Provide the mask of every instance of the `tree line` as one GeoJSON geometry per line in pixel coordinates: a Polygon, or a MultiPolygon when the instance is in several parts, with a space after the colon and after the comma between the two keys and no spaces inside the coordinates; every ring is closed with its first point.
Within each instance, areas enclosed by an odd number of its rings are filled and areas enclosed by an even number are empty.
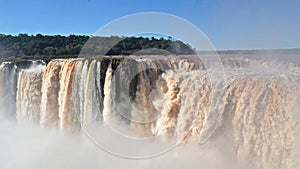
{"type": "Polygon", "coordinates": [[[158,39],[153,37],[152,38],[138,37],[120,37],[116,36],[106,37],[95,36],[77,35],[61,36],[63,35],[49,35],[35,34],[37,35],[20,34],[15,36],[11,35],[0,34],[0,57],[1,61],[9,60],[40,59],[47,61],[51,60],[53,58],[62,58],[77,57],[81,55],[88,55],[92,56],[103,55],[151,55],[155,54],[162,55],[172,54],[179,55],[192,54],[193,52],[190,46],[180,41],[174,41],[176,40],[162,38],[158,39]]]}

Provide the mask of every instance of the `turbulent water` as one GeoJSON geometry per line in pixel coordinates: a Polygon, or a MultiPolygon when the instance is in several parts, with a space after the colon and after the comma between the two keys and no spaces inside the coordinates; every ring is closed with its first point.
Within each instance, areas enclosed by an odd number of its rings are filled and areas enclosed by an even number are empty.
{"type": "Polygon", "coordinates": [[[33,123],[37,124],[44,128],[52,127],[64,132],[78,132],[81,127],[86,128],[95,124],[106,126],[116,121],[143,136],[163,136],[164,140],[175,139],[179,140],[181,146],[195,141],[200,145],[212,144],[224,139],[232,145],[232,150],[236,157],[242,161],[246,161],[252,168],[267,169],[295,169],[300,167],[300,156],[299,152],[300,144],[299,122],[300,66],[300,60],[295,58],[283,60],[279,59],[263,59],[240,57],[227,57],[222,57],[224,78],[219,81],[212,81],[209,72],[203,64],[187,59],[129,58],[81,59],[58,59],[50,61],[46,66],[42,64],[23,68],[19,68],[11,63],[2,63],[0,67],[0,87],[1,105],[6,105],[2,111],[5,116],[15,117],[20,124],[33,123]]]}

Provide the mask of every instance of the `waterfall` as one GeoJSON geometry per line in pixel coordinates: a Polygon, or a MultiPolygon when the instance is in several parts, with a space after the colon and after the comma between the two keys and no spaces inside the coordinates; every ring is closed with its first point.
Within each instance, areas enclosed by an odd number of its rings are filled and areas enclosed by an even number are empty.
{"type": "Polygon", "coordinates": [[[92,124],[100,118],[101,114],[100,101],[100,97],[102,96],[100,88],[100,77],[98,73],[100,73],[100,65],[98,61],[94,60],[90,63],[90,64],[87,75],[86,85],[85,88],[84,105],[83,120],[82,122],[84,126],[89,125],[87,124],[92,124]]]}
{"type": "Polygon", "coordinates": [[[216,142],[223,137],[234,144],[233,150],[238,158],[246,159],[256,168],[296,168],[297,164],[294,153],[296,144],[300,144],[300,140],[296,140],[299,133],[299,117],[300,71],[298,62],[294,63],[279,63],[284,69],[272,70],[276,66],[268,61],[251,61],[239,58],[223,60],[226,70],[226,82],[212,81],[209,73],[202,64],[198,64],[187,59],[179,60],[173,59],[119,58],[87,59],[55,59],[49,62],[46,66],[41,62],[28,61],[27,66],[16,67],[13,63],[3,62],[0,66],[0,103],[2,107],[1,116],[16,116],[17,121],[21,124],[31,123],[45,127],[57,128],[63,132],[76,132],[82,127],[88,127],[94,124],[106,126],[114,121],[125,123],[119,123],[143,135],[150,136],[163,136],[166,140],[175,138],[182,144],[197,142],[203,145],[216,142]],[[267,67],[266,71],[260,71],[257,67],[263,68],[267,67]]]}
{"type": "Polygon", "coordinates": [[[168,89],[164,95],[164,97],[161,103],[162,104],[161,109],[161,114],[159,118],[156,123],[156,126],[154,132],[155,135],[162,135],[165,133],[169,133],[174,134],[174,131],[176,127],[176,124],[179,112],[181,105],[181,97],[179,93],[180,89],[178,83],[174,77],[163,74],[163,76],[162,76],[166,82],[167,87],[168,89]]]}
{"type": "Polygon", "coordinates": [[[112,119],[113,113],[113,105],[111,92],[112,88],[111,89],[112,73],[112,69],[111,65],[110,65],[107,70],[106,73],[104,89],[104,100],[103,117],[103,121],[109,123],[112,119]]]}
{"type": "Polygon", "coordinates": [[[41,87],[42,89],[42,78],[44,71],[44,67],[39,67],[37,68],[33,68],[26,70],[22,70],[19,72],[17,89],[16,104],[16,117],[19,123],[23,123],[22,124],[31,122],[34,123],[38,124],[39,123],[40,115],[40,111],[42,92],[41,87]]]}
{"type": "Polygon", "coordinates": [[[12,118],[14,115],[15,117],[16,97],[16,86],[17,82],[16,71],[16,66],[13,64],[9,62],[3,62],[0,66],[0,106],[2,107],[0,113],[1,117],[5,117],[12,118]]]}
{"type": "Polygon", "coordinates": [[[59,74],[60,76],[60,87],[58,101],[59,99],[59,115],[58,113],[59,119],[59,128],[64,131],[70,131],[74,130],[78,127],[79,123],[78,115],[75,110],[74,107],[73,101],[78,99],[79,98],[74,98],[72,97],[74,82],[73,84],[73,79],[76,75],[75,73],[74,75],[75,70],[76,62],[75,60],[67,60],[62,63],[62,66],[59,74]]]}
{"type": "Polygon", "coordinates": [[[56,60],[52,61],[48,64],[43,76],[42,87],[42,92],[41,109],[40,120],[40,124],[42,127],[46,127],[57,126],[57,125],[59,119],[58,114],[59,110],[58,103],[58,95],[60,86],[59,81],[59,74],[61,67],[61,63],[62,62],[56,60]]]}

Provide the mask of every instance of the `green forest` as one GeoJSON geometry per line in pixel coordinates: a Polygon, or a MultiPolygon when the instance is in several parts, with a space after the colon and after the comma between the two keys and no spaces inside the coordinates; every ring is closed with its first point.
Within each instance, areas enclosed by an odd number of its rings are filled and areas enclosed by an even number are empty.
{"type": "Polygon", "coordinates": [[[0,61],[35,59],[41,59],[47,62],[48,61],[54,58],[65,58],[85,56],[112,55],[151,55],[155,54],[164,55],[170,54],[181,55],[192,54],[193,52],[190,46],[180,41],[171,40],[171,38],[167,39],[163,38],[157,39],[153,37],[152,38],[138,37],[120,37],[116,36],[106,37],[79,35],[71,35],[67,36],[57,35],[49,35],[35,34],[37,35],[20,34],[15,36],[11,35],[0,34],[0,61]]]}

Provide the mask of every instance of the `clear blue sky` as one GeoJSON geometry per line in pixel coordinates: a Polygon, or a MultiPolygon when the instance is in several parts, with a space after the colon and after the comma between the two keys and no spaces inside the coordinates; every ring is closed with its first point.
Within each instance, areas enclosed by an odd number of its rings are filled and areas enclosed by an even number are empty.
{"type": "Polygon", "coordinates": [[[9,34],[17,34],[22,33],[35,34],[39,33],[46,34],[60,34],[64,35],[75,34],[81,34],[90,35],[106,24],[120,17],[131,14],[141,12],[160,12],[169,13],[184,18],[194,24],[208,36],[217,49],[246,49],[269,48],[300,48],[300,0],[229,0],[170,0],[113,0],[0,0],[0,33],[9,34]]]}

